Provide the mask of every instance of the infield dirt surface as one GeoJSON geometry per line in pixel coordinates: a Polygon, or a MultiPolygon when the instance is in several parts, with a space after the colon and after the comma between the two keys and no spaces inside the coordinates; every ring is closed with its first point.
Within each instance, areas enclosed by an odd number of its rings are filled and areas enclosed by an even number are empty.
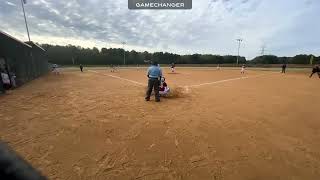
{"type": "Polygon", "coordinates": [[[247,180],[315,180],[320,178],[320,79],[316,76],[310,79],[307,72],[289,72],[285,75],[278,72],[248,70],[245,75],[241,75],[239,70],[229,70],[223,69],[219,71],[214,68],[189,68],[177,69],[177,73],[173,74],[165,67],[164,72],[168,85],[172,88],[173,96],[161,99],[161,103],[156,103],[153,96],[150,102],[144,101],[146,78],[146,69],[122,69],[118,72],[112,73],[107,69],[91,68],[82,73],[74,69],[63,70],[60,75],[46,75],[0,97],[0,138],[12,147],[35,167],[50,179],[131,180],[139,179],[144,180],[247,180]]]}

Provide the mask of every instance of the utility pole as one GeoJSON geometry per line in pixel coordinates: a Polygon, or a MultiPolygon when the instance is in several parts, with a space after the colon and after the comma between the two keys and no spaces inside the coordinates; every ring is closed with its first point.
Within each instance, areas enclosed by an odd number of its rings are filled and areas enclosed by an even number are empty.
{"type": "Polygon", "coordinates": [[[244,40],[240,38],[235,40],[239,41],[238,42],[238,53],[237,60],[237,64],[238,66],[239,62],[240,48],[241,42],[244,40]]]}
{"type": "Polygon", "coordinates": [[[125,57],[125,46],[126,42],[122,42],[123,46],[124,54],[124,66],[126,64],[125,57]]]}
{"type": "Polygon", "coordinates": [[[266,46],[264,44],[261,48],[261,56],[264,56],[265,52],[265,50],[266,46]]]}
{"type": "Polygon", "coordinates": [[[27,0],[21,0],[21,3],[23,11],[25,23],[28,36],[29,42],[31,42],[30,37],[28,26],[26,17],[25,13],[24,4],[28,3],[25,1],[27,0]]]}

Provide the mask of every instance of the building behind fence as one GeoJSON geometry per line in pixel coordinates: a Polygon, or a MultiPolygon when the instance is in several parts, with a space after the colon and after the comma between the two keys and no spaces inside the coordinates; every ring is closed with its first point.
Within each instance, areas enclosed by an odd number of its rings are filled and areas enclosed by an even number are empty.
{"type": "Polygon", "coordinates": [[[47,73],[49,70],[48,61],[45,54],[45,50],[38,45],[32,42],[23,42],[5,33],[0,31],[0,68],[10,75],[10,80],[12,76],[16,76],[15,80],[17,86],[20,86],[27,82],[32,80],[42,75],[47,73]]]}

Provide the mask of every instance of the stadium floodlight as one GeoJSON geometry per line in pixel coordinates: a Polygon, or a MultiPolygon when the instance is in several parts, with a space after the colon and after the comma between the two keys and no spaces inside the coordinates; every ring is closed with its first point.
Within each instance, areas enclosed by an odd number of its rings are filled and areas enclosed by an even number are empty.
{"type": "Polygon", "coordinates": [[[244,40],[240,38],[235,40],[239,41],[238,42],[238,53],[237,60],[237,64],[238,66],[239,62],[240,48],[241,42],[244,40]]]}
{"type": "Polygon", "coordinates": [[[25,23],[28,36],[29,42],[31,42],[30,37],[28,26],[26,17],[24,8],[24,4],[28,3],[27,2],[27,0],[21,0],[21,3],[24,16],[25,23]]]}
{"type": "Polygon", "coordinates": [[[124,66],[126,64],[125,57],[125,46],[126,42],[122,42],[123,46],[124,54],[124,66]]]}

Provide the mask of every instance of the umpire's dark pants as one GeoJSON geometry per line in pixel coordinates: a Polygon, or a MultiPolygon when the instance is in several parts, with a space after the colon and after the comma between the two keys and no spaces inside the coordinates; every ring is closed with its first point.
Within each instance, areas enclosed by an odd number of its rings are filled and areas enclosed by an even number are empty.
{"type": "Polygon", "coordinates": [[[154,89],[155,96],[155,100],[158,101],[160,101],[159,90],[159,84],[160,80],[159,82],[158,78],[149,78],[148,83],[148,88],[146,94],[146,98],[144,99],[149,100],[150,100],[151,92],[152,94],[152,89],[154,89]]]}

